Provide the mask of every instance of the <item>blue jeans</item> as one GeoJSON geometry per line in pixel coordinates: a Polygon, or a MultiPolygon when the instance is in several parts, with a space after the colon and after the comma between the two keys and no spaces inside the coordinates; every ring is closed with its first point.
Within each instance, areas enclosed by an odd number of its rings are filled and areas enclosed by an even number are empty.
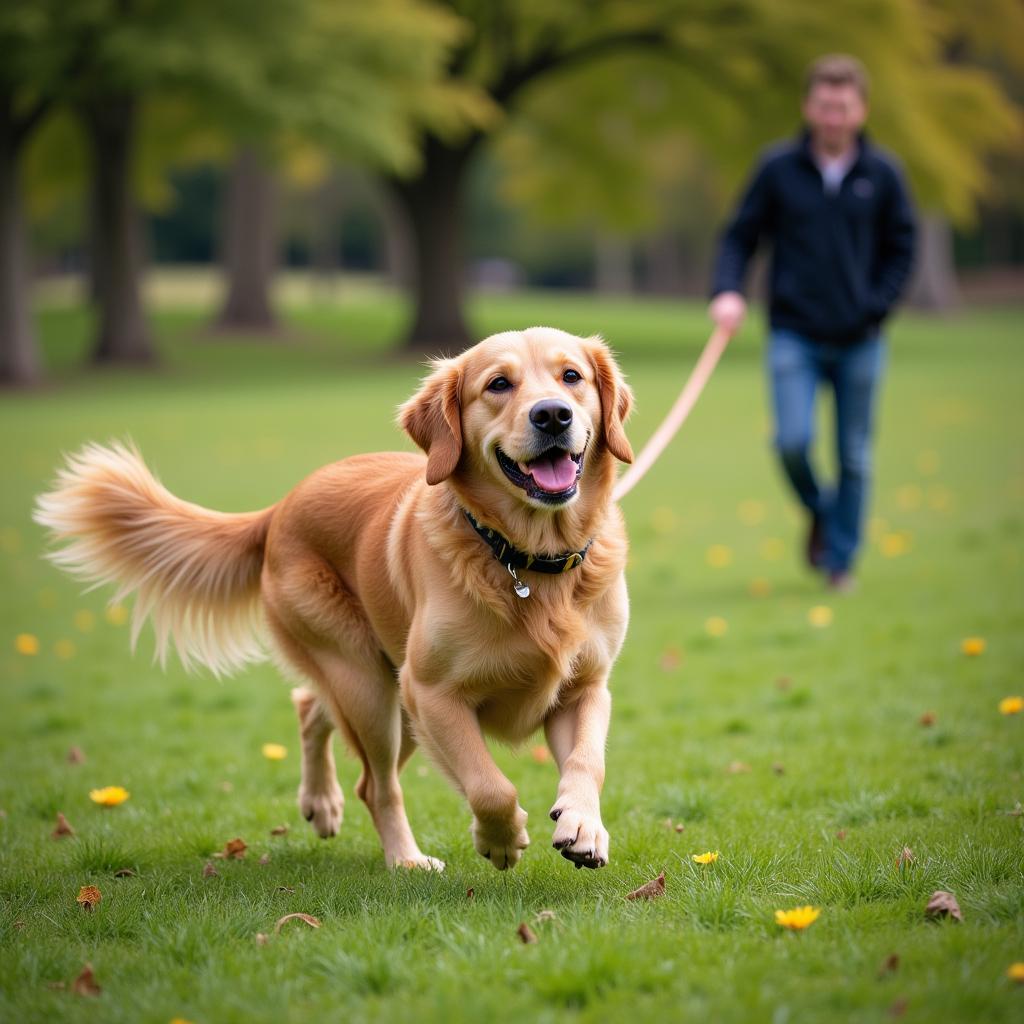
{"type": "Polygon", "coordinates": [[[876,394],[885,360],[885,342],[879,334],[850,345],[820,344],[789,330],[772,330],[767,352],[776,429],[775,443],[784,471],[803,505],[820,520],[824,528],[825,557],[824,568],[834,572],[850,570],[859,545],[871,473],[871,445],[876,394]],[[808,454],[813,440],[815,399],[820,383],[830,384],[835,396],[838,479],[835,487],[823,487],[812,468],[808,454]]]}

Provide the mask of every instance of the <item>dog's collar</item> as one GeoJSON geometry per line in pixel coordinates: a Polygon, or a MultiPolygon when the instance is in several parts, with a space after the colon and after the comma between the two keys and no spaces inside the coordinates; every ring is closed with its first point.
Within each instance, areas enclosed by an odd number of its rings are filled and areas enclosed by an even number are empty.
{"type": "Polygon", "coordinates": [[[554,556],[542,556],[529,554],[518,549],[498,531],[480,524],[467,509],[463,509],[463,513],[472,527],[491,549],[495,557],[509,572],[513,577],[515,591],[519,597],[529,597],[529,587],[519,581],[515,570],[528,570],[555,575],[566,573],[582,564],[593,541],[593,537],[580,551],[573,551],[554,556]]]}

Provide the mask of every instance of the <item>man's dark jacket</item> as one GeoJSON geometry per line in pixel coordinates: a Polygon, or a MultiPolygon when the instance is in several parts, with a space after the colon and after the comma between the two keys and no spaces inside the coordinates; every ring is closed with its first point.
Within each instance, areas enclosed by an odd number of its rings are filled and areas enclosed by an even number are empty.
{"type": "Polygon", "coordinates": [[[801,138],[771,147],[763,156],[734,217],[723,234],[711,292],[741,291],[747,267],[760,238],[770,239],[774,246],[770,279],[770,321],[772,328],[791,329],[816,341],[845,344],[874,334],[900,295],[912,265],[915,234],[915,218],[902,175],[894,159],[860,136],[857,156],[836,193],[826,194],[821,174],[812,157],[806,132],[801,138]]]}

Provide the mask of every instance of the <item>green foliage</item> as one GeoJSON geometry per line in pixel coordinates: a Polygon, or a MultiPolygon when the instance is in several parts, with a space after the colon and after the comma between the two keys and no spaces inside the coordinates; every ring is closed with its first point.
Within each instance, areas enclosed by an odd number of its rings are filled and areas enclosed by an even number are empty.
{"type": "MultiPolygon", "coordinates": [[[[954,5],[955,15],[942,14],[929,0],[842,0],[822,6],[794,0],[745,0],[727,5],[708,3],[633,5],[589,5],[590,17],[580,9],[573,29],[559,39],[566,70],[544,76],[521,100],[499,145],[507,170],[507,194],[549,222],[591,222],[623,232],[648,230],[664,218],[666,191],[688,173],[684,155],[696,147],[711,156],[730,190],[747,174],[758,147],[797,130],[803,73],[811,60],[825,52],[855,53],[868,66],[873,80],[871,131],[906,162],[919,202],[962,222],[969,221],[977,201],[992,188],[986,158],[1021,144],[1021,112],[992,71],[977,62],[995,46],[1019,61],[1022,15],[1019,6],[994,0],[988,5],[954,5]],[[656,32],[661,38],[599,49],[613,56],[573,56],[595,50],[594,38],[617,33],[628,40],[628,26],[656,32]]],[[[559,20],[571,5],[559,5],[559,20]]]]}

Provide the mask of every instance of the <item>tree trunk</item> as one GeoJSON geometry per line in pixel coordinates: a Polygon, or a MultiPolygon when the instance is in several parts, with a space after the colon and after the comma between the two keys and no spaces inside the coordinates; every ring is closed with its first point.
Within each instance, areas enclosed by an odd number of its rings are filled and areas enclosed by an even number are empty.
{"type": "Polygon", "coordinates": [[[595,261],[594,286],[597,293],[611,295],[629,295],[634,291],[633,255],[632,247],[627,240],[609,235],[599,234],[595,240],[595,261]]]}
{"type": "Polygon", "coordinates": [[[329,296],[335,293],[341,266],[339,243],[342,190],[338,174],[332,169],[312,194],[309,201],[310,225],[310,261],[314,289],[329,296]]]}
{"type": "Polygon", "coordinates": [[[98,298],[98,331],[92,354],[93,361],[98,363],[149,364],[156,362],[156,353],[142,311],[140,294],[141,246],[140,218],[134,195],[133,167],[137,120],[137,99],[132,94],[95,97],[83,106],[82,111],[91,144],[93,159],[94,245],[102,266],[94,269],[98,298]]]}
{"type": "Polygon", "coordinates": [[[677,296],[682,294],[684,274],[680,242],[671,230],[663,230],[645,238],[643,249],[645,260],[644,290],[650,294],[666,296],[677,296]]]}
{"type": "Polygon", "coordinates": [[[278,326],[271,304],[271,287],[277,263],[277,199],[274,181],[255,148],[241,145],[236,152],[230,175],[222,242],[223,268],[227,285],[227,298],[217,324],[222,329],[256,332],[271,332],[278,326]]]}
{"type": "Polygon", "coordinates": [[[416,179],[391,181],[391,185],[411,227],[415,273],[415,314],[404,345],[407,350],[418,352],[458,352],[470,344],[471,336],[463,315],[462,193],[467,162],[472,150],[469,146],[452,150],[431,137],[426,144],[422,169],[416,179]]]}
{"type": "Polygon", "coordinates": [[[25,386],[37,382],[41,374],[37,346],[31,318],[29,280],[17,162],[19,145],[9,107],[6,103],[0,113],[0,235],[0,384],[25,386]]]}
{"type": "Polygon", "coordinates": [[[915,268],[908,295],[908,302],[917,308],[935,311],[944,311],[957,307],[960,302],[959,288],[954,268],[952,230],[948,220],[940,214],[928,213],[921,216],[915,268]]]}

